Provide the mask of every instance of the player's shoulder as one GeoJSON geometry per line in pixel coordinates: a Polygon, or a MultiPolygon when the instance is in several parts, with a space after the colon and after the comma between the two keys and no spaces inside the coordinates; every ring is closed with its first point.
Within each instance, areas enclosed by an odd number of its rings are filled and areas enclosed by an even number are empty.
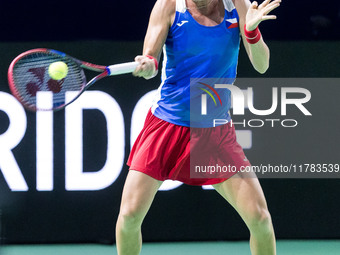
{"type": "Polygon", "coordinates": [[[169,6],[176,7],[176,4],[177,0],[164,0],[169,6]]]}
{"type": "Polygon", "coordinates": [[[250,0],[232,0],[233,3],[236,8],[236,6],[243,7],[249,7],[250,3],[250,0]]]}
{"type": "Polygon", "coordinates": [[[176,0],[157,0],[155,7],[157,6],[157,8],[162,16],[172,17],[176,11],[176,0]]]}
{"type": "Polygon", "coordinates": [[[240,19],[244,19],[248,10],[248,9],[250,5],[250,0],[232,0],[237,11],[240,17],[240,19]]]}
{"type": "Polygon", "coordinates": [[[157,0],[156,4],[158,4],[161,9],[166,12],[169,13],[175,12],[176,8],[176,0],[157,0]]]}

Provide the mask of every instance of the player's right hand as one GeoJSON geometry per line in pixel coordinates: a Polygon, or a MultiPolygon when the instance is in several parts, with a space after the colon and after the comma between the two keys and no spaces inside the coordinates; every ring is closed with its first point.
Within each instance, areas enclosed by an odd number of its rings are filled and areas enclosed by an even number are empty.
{"type": "Polygon", "coordinates": [[[140,55],[135,57],[135,61],[138,62],[139,62],[139,64],[133,73],[134,76],[138,77],[142,77],[146,79],[149,79],[154,77],[155,75],[156,77],[157,72],[154,60],[153,60],[146,56],[145,56],[140,55]]]}

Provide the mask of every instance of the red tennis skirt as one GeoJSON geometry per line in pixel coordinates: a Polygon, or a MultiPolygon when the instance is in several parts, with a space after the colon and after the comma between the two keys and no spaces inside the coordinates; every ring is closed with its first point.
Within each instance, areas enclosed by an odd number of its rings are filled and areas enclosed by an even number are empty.
{"type": "Polygon", "coordinates": [[[242,166],[250,166],[241,146],[237,143],[234,126],[229,124],[208,128],[193,128],[176,125],[165,121],[156,117],[149,111],[143,128],[135,142],[131,151],[127,164],[130,166],[130,170],[134,170],[142,172],[160,181],[169,180],[177,180],[190,185],[210,185],[220,183],[228,179],[239,171],[240,171],[242,166]]]}

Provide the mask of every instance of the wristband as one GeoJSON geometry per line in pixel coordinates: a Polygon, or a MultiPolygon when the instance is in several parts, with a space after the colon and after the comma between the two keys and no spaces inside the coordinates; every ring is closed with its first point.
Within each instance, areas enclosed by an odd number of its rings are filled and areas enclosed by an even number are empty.
{"type": "Polygon", "coordinates": [[[158,63],[157,59],[152,56],[148,55],[145,56],[148,57],[148,58],[153,60],[155,65],[155,69],[157,72],[158,68],[158,63]]]}
{"type": "Polygon", "coordinates": [[[258,27],[257,26],[255,30],[249,31],[246,29],[246,23],[244,26],[244,32],[246,39],[249,44],[256,44],[261,38],[261,34],[258,27]]]}

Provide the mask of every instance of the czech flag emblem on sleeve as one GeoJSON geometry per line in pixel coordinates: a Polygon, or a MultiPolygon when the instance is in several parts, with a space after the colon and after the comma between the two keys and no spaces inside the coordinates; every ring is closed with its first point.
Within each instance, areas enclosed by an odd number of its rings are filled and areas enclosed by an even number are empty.
{"type": "Polygon", "coordinates": [[[227,28],[229,29],[233,28],[237,28],[238,27],[238,23],[237,18],[234,18],[230,19],[226,19],[227,24],[227,28]]]}

